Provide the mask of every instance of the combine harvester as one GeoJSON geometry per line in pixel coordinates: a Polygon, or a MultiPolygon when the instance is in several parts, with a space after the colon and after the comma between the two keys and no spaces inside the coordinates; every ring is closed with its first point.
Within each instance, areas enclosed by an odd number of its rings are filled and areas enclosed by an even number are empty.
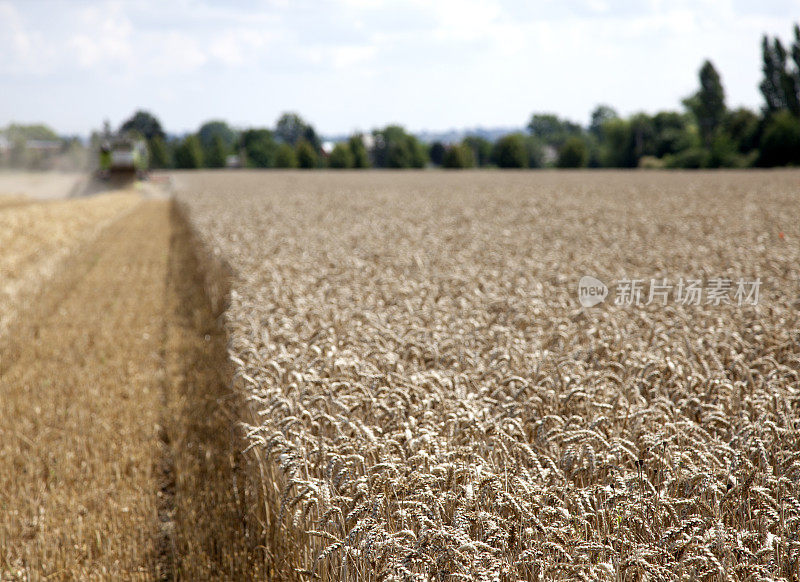
{"type": "Polygon", "coordinates": [[[149,180],[148,172],[149,158],[147,145],[145,140],[136,134],[125,133],[113,134],[107,131],[104,136],[99,146],[96,161],[96,169],[75,185],[68,197],[76,197],[92,195],[113,190],[123,190],[134,186],[137,180],[149,180]]]}
{"type": "Polygon", "coordinates": [[[146,179],[148,166],[148,150],[144,140],[130,135],[122,134],[105,139],[100,148],[98,177],[102,180],[121,185],[126,185],[133,182],[137,179],[146,179]]]}

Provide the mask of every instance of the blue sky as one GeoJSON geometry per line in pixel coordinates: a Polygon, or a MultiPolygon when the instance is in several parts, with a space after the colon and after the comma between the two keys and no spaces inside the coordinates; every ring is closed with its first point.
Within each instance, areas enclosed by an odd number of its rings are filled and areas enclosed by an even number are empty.
{"type": "Polygon", "coordinates": [[[333,0],[316,2],[279,0],[217,2],[198,0],[0,1],[0,123],[43,121],[61,132],[86,134],[107,118],[116,126],[139,107],[153,111],[171,133],[193,130],[208,119],[224,118],[236,126],[271,126],[282,111],[298,111],[323,134],[347,133],[398,122],[415,131],[481,126],[524,126],[532,112],[554,112],[585,125],[595,104],[608,103],[624,114],[680,107],[680,99],[697,89],[697,71],[705,57],[712,60],[721,74],[730,106],[760,107],[760,37],[765,33],[790,41],[793,23],[800,22],[800,0],[749,2],[742,0],[541,1],[465,0],[333,0]]]}

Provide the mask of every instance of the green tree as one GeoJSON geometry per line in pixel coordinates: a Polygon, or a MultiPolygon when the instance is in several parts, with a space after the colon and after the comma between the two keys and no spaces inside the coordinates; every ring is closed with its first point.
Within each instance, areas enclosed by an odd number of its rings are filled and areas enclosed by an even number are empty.
{"type": "Polygon", "coordinates": [[[142,135],[145,139],[150,140],[156,137],[165,138],[165,134],[163,130],[160,122],[155,116],[148,112],[143,110],[137,110],[132,117],[127,120],[121,125],[120,132],[128,132],[133,130],[142,135]]]}
{"type": "Polygon", "coordinates": [[[411,151],[411,167],[419,169],[424,168],[427,164],[429,160],[427,150],[424,145],[414,136],[409,136],[408,144],[411,151]]]}
{"type": "Polygon", "coordinates": [[[744,167],[748,164],[745,157],[740,155],[737,150],[737,146],[734,140],[724,131],[718,131],[715,135],[710,148],[707,167],[712,168],[727,168],[744,167]]]}
{"type": "Polygon", "coordinates": [[[647,113],[639,113],[632,116],[629,121],[632,152],[631,156],[635,161],[635,165],[638,165],[638,160],[644,156],[651,156],[656,154],[656,145],[657,133],[654,121],[647,113]]]}
{"type": "Polygon", "coordinates": [[[665,130],[668,124],[663,116],[657,119],[645,113],[638,113],[627,119],[615,118],[603,123],[592,165],[600,165],[606,167],[613,167],[630,168],[637,167],[644,156],[650,158],[659,155],[659,148],[665,146],[660,141],[666,137],[658,132],[662,124],[665,130]]]}
{"type": "Polygon", "coordinates": [[[432,143],[429,149],[429,155],[431,163],[438,166],[442,166],[443,165],[446,152],[446,149],[443,143],[439,141],[435,141],[437,142],[432,143]]]}
{"type": "Polygon", "coordinates": [[[800,164],[800,120],[787,110],[783,110],[772,115],[766,125],[760,145],[760,155],[757,162],[759,166],[768,167],[800,164]]]}
{"type": "Polygon", "coordinates": [[[603,124],[601,154],[602,165],[606,167],[633,168],[638,165],[638,158],[636,154],[636,148],[631,121],[623,119],[613,119],[603,124]]]}
{"type": "Polygon", "coordinates": [[[294,148],[288,144],[284,143],[277,148],[275,159],[275,167],[280,168],[296,168],[298,164],[297,157],[294,148]]]}
{"type": "Polygon", "coordinates": [[[312,169],[318,167],[319,159],[316,152],[311,144],[303,139],[297,143],[296,152],[298,167],[304,169],[312,169]]]}
{"type": "Polygon", "coordinates": [[[443,167],[453,169],[462,169],[474,167],[475,163],[474,154],[472,148],[463,143],[453,145],[446,149],[442,162],[443,167]]]}
{"type": "Polygon", "coordinates": [[[762,40],[762,70],[764,77],[759,87],[765,100],[765,110],[768,115],[783,110],[789,110],[794,116],[800,116],[800,26],[794,25],[794,42],[788,53],[777,37],[772,41],[765,35],[762,40]],[[788,60],[790,55],[793,62],[793,67],[789,67],[788,60]]]}
{"type": "Polygon", "coordinates": [[[26,155],[27,151],[25,139],[19,136],[15,136],[10,141],[11,143],[9,155],[9,163],[12,168],[22,168],[28,166],[28,160],[26,155]]]}
{"type": "Polygon", "coordinates": [[[314,128],[296,113],[290,112],[281,115],[276,124],[275,133],[279,140],[292,146],[296,146],[301,140],[307,141],[318,154],[321,150],[321,141],[314,128]]]}
{"type": "Polygon", "coordinates": [[[579,125],[569,121],[560,119],[556,114],[534,114],[531,119],[528,125],[528,129],[531,135],[541,140],[544,144],[559,147],[571,136],[580,136],[583,130],[579,125]]]}
{"type": "Polygon", "coordinates": [[[386,167],[398,169],[409,168],[413,167],[412,162],[413,153],[409,141],[401,140],[389,144],[386,151],[386,167]]]}
{"type": "Polygon", "coordinates": [[[362,169],[371,167],[370,166],[369,154],[365,145],[363,137],[361,134],[357,134],[350,137],[348,141],[348,145],[353,158],[353,167],[362,169]]]}
{"type": "Polygon", "coordinates": [[[787,71],[787,75],[792,81],[785,81],[787,89],[791,96],[789,109],[796,117],[800,117],[800,25],[795,24],[794,29],[794,41],[791,50],[791,54],[793,62],[793,70],[787,71]]]}
{"type": "Polygon", "coordinates": [[[156,169],[162,169],[171,167],[169,151],[164,140],[161,136],[156,136],[147,141],[148,143],[150,166],[156,169]]]}
{"type": "Polygon", "coordinates": [[[354,167],[354,157],[348,143],[337,143],[331,152],[329,159],[329,167],[337,169],[346,169],[354,167]]]}
{"type": "Polygon", "coordinates": [[[266,168],[275,166],[275,159],[278,146],[271,131],[267,129],[248,129],[241,134],[241,147],[244,152],[247,167],[256,168],[266,168]]]}
{"type": "Polygon", "coordinates": [[[618,112],[608,105],[598,105],[592,113],[590,119],[589,132],[597,138],[602,137],[602,128],[603,124],[611,120],[619,118],[618,112]]]}
{"type": "Polygon", "coordinates": [[[581,168],[586,166],[588,162],[588,151],[585,141],[579,137],[569,137],[561,148],[558,155],[557,166],[560,168],[581,168]]]}
{"type": "Polygon", "coordinates": [[[760,121],[758,115],[749,109],[743,108],[739,108],[728,113],[723,123],[723,128],[726,134],[729,135],[735,144],[738,152],[744,154],[751,152],[757,148],[760,135],[760,121]]]}
{"type": "Polygon", "coordinates": [[[213,168],[224,168],[226,165],[227,156],[229,151],[223,138],[221,135],[214,135],[212,139],[210,147],[205,151],[204,158],[206,167],[213,168]]]}
{"type": "Polygon", "coordinates": [[[425,146],[414,136],[407,133],[403,127],[395,125],[390,125],[383,129],[374,131],[373,136],[375,142],[374,153],[376,167],[393,168],[424,168],[428,161],[428,155],[425,146]]]}
{"type": "Polygon", "coordinates": [[[473,155],[477,165],[482,167],[491,163],[492,142],[480,136],[466,136],[462,142],[473,150],[473,155]]]}
{"type": "Polygon", "coordinates": [[[48,126],[43,124],[10,124],[5,131],[6,138],[11,142],[19,139],[24,141],[31,140],[59,141],[60,139],[56,132],[48,126]]]}
{"type": "Polygon", "coordinates": [[[197,136],[193,134],[186,137],[178,144],[174,152],[175,166],[182,169],[194,169],[202,167],[203,163],[203,154],[200,142],[197,136]]]}
{"type": "Polygon", "coordinates": [[[700,147],[692,147],[675,155],[665,157],[665,167],[675,169],[700,169],[709,167],[709,159],[710,155],[707,149],[700,147]]]}
{"type": "Polygon", "coordinates": [[[63,149],[65,145],[64,141],[49,127],[42,124],[32,124],[28,125],[10,124],[4,133],[10,147],[8,162],[11,167],[38,170],[46,169],[48,162],[52,162],[52,157],[41,150],[29,147],[29,141],[34,140],[48,141],[63,149]]]}
{"type": "Polygon", "coordinates": [[[525,138],[522,134],[516,133],[502,137],[495,143],[492,154],[492,160],[499,168],[524,168],[528,167],[528,157],[526,147],[525,138]]]}
{"type": "Polygon", "coordinates": [[[594,168],[602,167],[600,140],[595,134],[587,132],[585,138],[585,142],[587,149],[587,167],[594,168]]]}
{"type": "Polygon", "coordinates": [[[771,44],[768,36],[764,35],[762,39],[762,70],[764,78],[759,87],[765,101],[765,108],[768,113],[774,113],[787,107],[783,78],[786,66],[786,52],[778,38],[771,44]]]}
{"type": "Polygon", "coordinates": [[[236,132],[224,121],[220,120],[213,120],[205,123],[198,129],[198,134],[201,144],[205,151],[210,151],[213,146],[216,138],[220,138],[226,150],[229,151],[233,150],[236,145],[238,136],[236,132]]]}
{"type": "Polygon", "coordinates": [[[303,136],[306,125],[303,119],[297,113],[283,113],[276,123],[275,133],[282,142],[294,146],[303,136]]]}
{"type": "Polygon", "coordinates": [[[690,121],[688,115],[672,111],[661,111],[651,118],[655,134],[653,155],[661,159],[667,155],[675,154],[696,144],[690,129],[690,121]]]}
{"type": "MultiPolygon", "coordinates": [[[[709,149],[698,145],[693,145],[674,154],[668,155],[663,157],[664,166],[668,168],[693,169],[709,168],[711,155],[709,149]]],[[[698,135],[695,143],[700,144],[698,135]]]]}
{"type": "Polygon", "coordinates": [[[546,149],[555,147],[546,145],[537,137],[529,135],[525,137],[525,145],[527,157],[527,167],[532,168],[541,168],[545,167],[547,160],[547,156],[546,149]]]}
{"type": "Polygon", "coordinates": [[[684,100],[685,106],[693,113],[698,125],[702,142],[708,149],[711,145],[718,127],[722,124],[726,113],[725,96],[723,87],[719,75],[711,62],[706,60],[699,72],[700,88],[697,93],[684,100]]]}

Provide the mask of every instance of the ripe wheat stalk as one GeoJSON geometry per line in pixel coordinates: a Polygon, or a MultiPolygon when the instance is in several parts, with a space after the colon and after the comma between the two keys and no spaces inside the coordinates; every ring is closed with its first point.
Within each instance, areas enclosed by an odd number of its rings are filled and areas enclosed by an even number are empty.
{"type": "Polygon", "coordinates": [[[186,178],[178,195],[210,256],[229,264],[234,276],[226,320],[235,385],[250,401],[250,418],[243,418],[264,510],[259,534],[271,551],[267,559],[278,576],[289,579],[366,580],[797,580],[800,573],[800,353],[797,286],[800,230],[784,217],[798,212],[797,174],[475,174],[464,176],[423,173],[332,177],[326,173],[299,179],[287,174],[186,178]],[[759,306],[665,305],[579,307],[574,284],[585,273],[610,281],[627,277],[761,277],[765,284],[759,306]]]}

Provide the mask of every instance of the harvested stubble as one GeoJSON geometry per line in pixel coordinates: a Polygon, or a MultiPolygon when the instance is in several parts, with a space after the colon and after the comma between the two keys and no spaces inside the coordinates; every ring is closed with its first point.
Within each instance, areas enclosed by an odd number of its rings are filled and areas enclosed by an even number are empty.
{"type": "MultiPolygon", "coordinates": [[[[233,428],[240,401],[230,397],[227,369],[226,337],[204,292],[189,228],[170,203],[120,193],[112,196],[73,200],[40,208],[31,203],[24,221],[0,214],[0,224],[25,224],[0,252],[0,274],[5,265],[16,263],[24,279],[36,282],[35,291],[20,294],[20,309],[7,333],[0,335],[0,580],[233,580],[264,579],[258,546],[241,533],[252,503],[246,489],[237,490],[242,444],[233,428]],[[54,267],[52,277],[40,278],[39,262],[58,258],[69,251],[69,256],[54,267]],[[91,234],[102,226],[113,208],[119,216],[92,240],[91,234]],[[22,248],[38,260],[14,261],[22,248]]],[[[4,313],[12,312],[11,305],[0,303],[4,313]]],[[[224,281],[224,274],[213,273],[214,280],[224,281]]]]}
{"type": "Polygon", "coordinates": [[[69,195],[85,176],[81,173],[75,172],[50,172],[32,171],[0,170],[0,205],[2,205],[2,199],[13,196],[37,199],[56,199],[63,198],[69,195]]]}
{"type": "Polygon", "coordinates": [[[74,201],[26,202],[26,198],[18,196],[0,196],[0,335],[4,331],[20,307],[19,303],[30,297],[43,281],[50,277],[58,265],[65,257],[93,239],[103,228],[120,215],[131,210],[140,199],[134,194],[117,193],[74,201]]]}
{"type": "MultiPolygon", "coordinates": [[[[156,425],[166,378],[159,352],[163,345],[169,221],[167,201],[139,201],[132,213],[123,215],[58,269],[55,279],[48,280],[6,335],[0,338],[0,580],[153,580],[157,561],[157,476],[152,469],[159,450],[156,425]]],[[[75,201],[69,207],[90,214],[87,207],[75,201]]],[[[53,216],[51,228],[61,224],[53,216]]]]}
{"type": "Polygon", "coordinates": [[[389,173],[358,174],[203,174],[179,176],[180,196],[207,248],[235,272],[227,321],[236,381],[251,399],[250,443],[259,463],[269,567],[282,578],[434,580],[602,579],[609,580],[796,580],[800,574],[800,333],[798,329],[799,173],[389,173]],[[587,273],[609,283],[625,278],[762,278],[761,299],[757,306],[677,304],[621,307],[608,300],[601,306],[582,310],[577,303],[576,282],[587,273]]]}

